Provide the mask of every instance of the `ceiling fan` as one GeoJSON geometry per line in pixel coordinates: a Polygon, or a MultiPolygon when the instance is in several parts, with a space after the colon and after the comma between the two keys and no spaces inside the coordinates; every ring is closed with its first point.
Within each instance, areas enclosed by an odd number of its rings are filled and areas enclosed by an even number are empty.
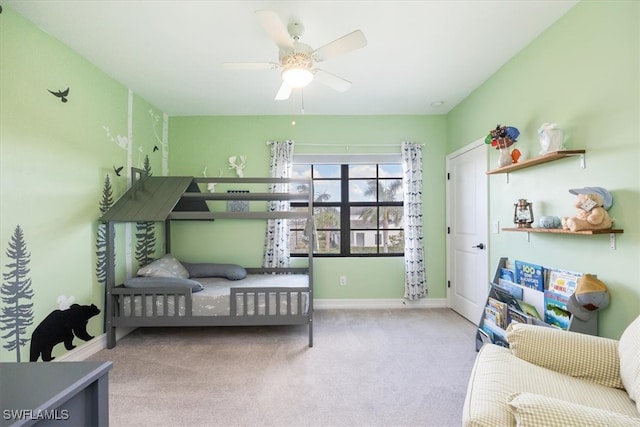
{"type": "Polygon", "coordinates": [[[276,95],[275,100],[284,100],[289,98],[293,89],[305,87],[315,79],[339,92],[344,92],[350,88],[351,82],[341,77],[318,68],[313,67],[315,63],[325,61],[366,46],[367,42],[363,32],[358,29],[315,50],[309,46],[299,41],[304,32],[304,28],[302,24],[295,22],[285,27],[276,12],[265,10],[259,10],[255,12],[267,33],[279,48],[279,62],[263,62],[225,63],[224,67],[230,69],[282,69],[282,83],[276,95]]]}

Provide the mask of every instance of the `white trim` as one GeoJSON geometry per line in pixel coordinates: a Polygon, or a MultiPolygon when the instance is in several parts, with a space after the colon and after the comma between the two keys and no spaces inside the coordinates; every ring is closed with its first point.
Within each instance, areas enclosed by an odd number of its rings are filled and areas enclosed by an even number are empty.
{"type": "Polygon", "coordinates": [[[412,301],[405,299],[400,298],[396,299],[314,299],[314,309],[380,309],[427,308],[448,308],[446,298],[424,298],[412,301]]]}
{"type": "MultiPolygon", "coordinates": [[[[57,362],[82,361],[102,350],[107,348],[107,342],[106,333],[95,337],[91,340],[60,356],[57,357],[52,361],[57,362]]],[[[116,342],[125,336],[132,332],[136,328],[121,328],[116,330],[116,342]]]]}

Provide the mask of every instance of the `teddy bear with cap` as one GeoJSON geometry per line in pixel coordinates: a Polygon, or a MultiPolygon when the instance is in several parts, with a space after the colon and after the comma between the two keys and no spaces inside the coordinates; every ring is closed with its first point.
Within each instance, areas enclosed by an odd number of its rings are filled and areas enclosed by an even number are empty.
{"type": "Polygon", "coordinates": [[[608,212],[612,204],[612,195],[605,189],[601,187],[586,187],[577,189],[570,189],[569,192],[577,196],[575,205],[579,210],[573,217],[563,217],[561,223],[563,229],[572,231],[597,230],[608,229],[612,227],[612,220],[608,212]]]}

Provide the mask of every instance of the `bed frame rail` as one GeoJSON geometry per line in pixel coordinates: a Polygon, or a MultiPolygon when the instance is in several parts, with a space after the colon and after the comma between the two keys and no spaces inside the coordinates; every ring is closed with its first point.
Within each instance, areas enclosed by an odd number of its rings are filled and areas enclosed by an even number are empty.
{"type": "Polygon", "coordinates": [[[291,287],[287,288],[279,287],[247,287],[243,288],[230,288],[230,316],[234,317],[251,316],[274,317],[283,317],[290,319],[293,317],[299,317],[306,320],[307,316],[308,303],[303,307],[303,295],[309,293],[309,287],[291,287]],[[282,312],[282,302],[286,300],[285,307],[285,313],[282,312]],[[265,303],[262,311],[259,306],[261,300],[265,303]],[[275,298],[275,302],[272,313],[272,298],[275,298]],[[240,306],[241,310],[238,310],[238,301],[240,301],[240,306]],[[295,299],[295,304],[291,301],[295,299]]]}
{"type": "Polygon", "coordinates": [[[113,314],[114,326],[144,326],[144,319],[149,319],[149,325],[157,325],[157,319],[160,317],[168,319],[182,317],[192,317],[192,308],[191,289],[182,287],[152,287],[140,289],[136,288],[116,287],[112,289],[113,307],[113,314]],[[184,301],[184,313],[181,314],[179,309],[181,301],[184,301]],[[158,310],[158,300],[162,301],[162,310],[158,310]],[[136,314],[136,305],[140,305],[140,312],[136,314]],[[168,310],[170,303],[173,303],[173,311],[168,310]],[[125,308],[129,307],[129,314],[125,316],[125,308]],[[151,304],[147,303],[150,299],[151,304]]]}

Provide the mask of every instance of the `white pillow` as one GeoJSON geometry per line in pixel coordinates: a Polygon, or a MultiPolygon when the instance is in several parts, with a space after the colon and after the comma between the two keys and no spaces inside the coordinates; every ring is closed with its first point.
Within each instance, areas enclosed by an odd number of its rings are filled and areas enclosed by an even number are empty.
{"type": "Polygon", "coordinates": [[[161,258],[139,269],[137,273],[138,276],[157,277],[176,277],[185,279],[189,277],[189,273],[186,269],[175,257],[170,254],[167,254],[161,258]]]}
{"type": "Polygon", "coordinates": [[[622,382],[630,398],[635,401],[639,412],[640,412],[640,316],[638,316],[624,331],[619,341],[618,348],[620,363],[620,374],[622,382]]]}

